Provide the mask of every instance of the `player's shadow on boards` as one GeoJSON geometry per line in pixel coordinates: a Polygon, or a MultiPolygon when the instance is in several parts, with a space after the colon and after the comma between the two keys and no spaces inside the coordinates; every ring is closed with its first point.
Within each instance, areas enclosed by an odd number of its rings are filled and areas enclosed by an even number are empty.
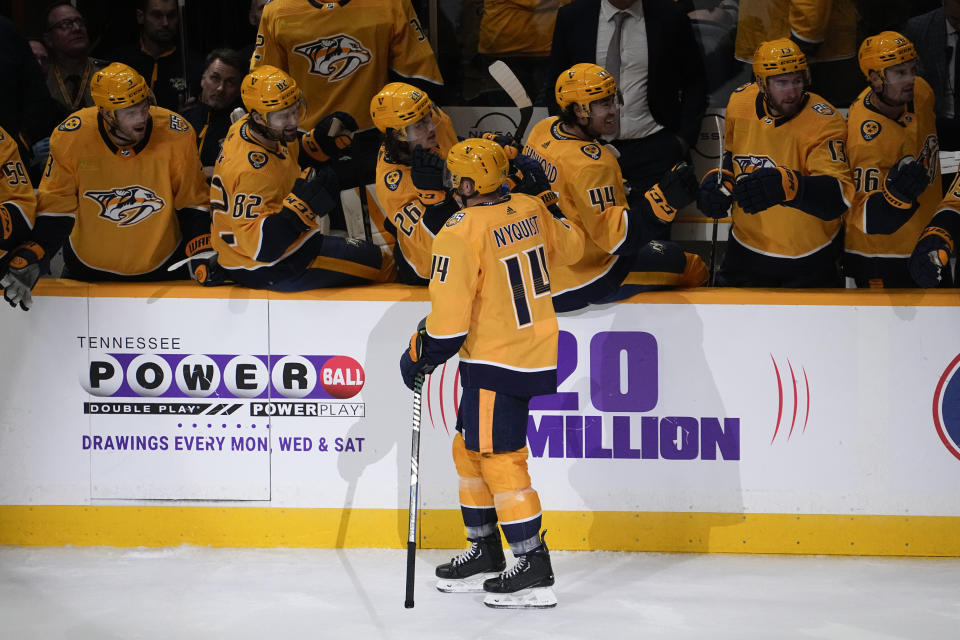
{"type": "MultiPolygon", "coordinates": [[[[737,416],[730,416],[713,376],[722,374],[717,349],[710,349],[713,361],[709,359],[699,307],[689,304],[645,306],[642,293],[635,302],[593,306],[589,310],[559,315],[560,328],[575,334],[577,363],[563,389],[576,391],[579,408],[573,421],[565,414],[563,460],[548,459],[551,452],[545,450],[537,464],[567,463],[569,487],[579,495],[583,510],[564,511],[577,534],[569,546],[585,549],[666,552],[714,552],[723,529],[743,523],[744,513],[740,468],[742,426],[737,416]]],[[[548,511],[556,508],[547,503],[543,507],[548,511]]],[[[543,524],[550,529],[549,516],[543,524]]]]}
{"type": "MultiPolygon", "coordinates": [[[[343,435],[344,440],[356,441],[363,437],[363,451],[336,454],[338,472],[346,484],[335,546],[341,548],[348,544],[351,533],[357,533],[365,524],[353,521],[359,488],[371,493],[390,491],[394,487],[396,509],[405,516],[397,519],[397,546],[405,546],[407,537],[407,514],[410,480],[411,424],[413,393],[404,385],[399,372],[399,359],[406,342],[415,330],[418,322],[429,312],[429,301],[416,304],[410,302],[392,303],[365,303],[385,307],[372,311],[383,315],[367,337],[366,351],[361,361],[367,377],[362,392],[365,405],[365,416],[352,424],[343,435]],[[373,473],[368,472],[389,456],[395,456],[395,481],[389,482],[380,476],[380,469],[373,473]]],[[[425,418],[422,424],[425,433],[429,427],[425,418]]]]}

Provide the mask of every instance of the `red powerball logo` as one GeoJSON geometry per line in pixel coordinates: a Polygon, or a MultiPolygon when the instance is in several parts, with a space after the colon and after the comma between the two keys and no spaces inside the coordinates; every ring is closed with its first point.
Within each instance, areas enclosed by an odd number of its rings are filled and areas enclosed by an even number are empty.
{"type": "Polygon", "coordinates": [[[933,419],[938,433],[942,441],[953,456],[960,460],[960,376],[955,375],[960,367],[960,355],[957,355],[949,364],[940,378],[936,388],[933,400],[933,419]]]}

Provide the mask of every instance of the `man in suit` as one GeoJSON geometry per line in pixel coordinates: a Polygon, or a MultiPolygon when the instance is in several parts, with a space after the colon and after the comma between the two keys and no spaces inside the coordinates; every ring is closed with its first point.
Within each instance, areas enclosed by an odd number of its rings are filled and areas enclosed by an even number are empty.
{"type": "MultiPolygon", "coordinates": [[[[680,6],[671,0],[576,0],[559,10],[552,43],[549,78],[555,79],[565,70],[578,63],[595,63],[607,69],[615,78],[622,91],[624,104],[620,114],[619,131],[612,142],[620,153],[621,169],[631,188],[630,208],[638,207],[645,191],[652,186],[696,144],[706,103],[706,78],[701,54],[688,17],[680,6]]],[[[649,230],[667,237],[666,227],[649,230]]],[[[551,112],[560,112],[554,104],[551,112]]]]}
{"type": "Polygon", "coordinates": [[[921,65],[921,74],[934,90],[936,123],[941,150],[960,150],[960,0],[943,0],[942,7],[912,18],[907,23],[904,33],[916,46],[921,65]]]}

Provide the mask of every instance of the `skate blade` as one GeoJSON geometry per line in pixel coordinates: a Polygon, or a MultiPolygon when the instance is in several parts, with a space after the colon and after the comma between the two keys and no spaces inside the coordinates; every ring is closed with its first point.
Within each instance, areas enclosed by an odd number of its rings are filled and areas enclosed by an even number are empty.
{"type": "Polygon", "coordinates": [[[536,609],[551,608],[557,606],[557,599],[552,587],[539,587],[522,590],[514,593],[489,593],[484,599],[484,604],[492,608],[515,609],[523,609],[532,608],[536,609]]]}
{"type": "Polygon", "coordinates": [[[436,586],[438,591],[446,593],[480,593],[484,592],[483,585],[484,581],[491,578],[497,577],[499,573],[483,573],[463,579],[438,579],[436,586]]]}

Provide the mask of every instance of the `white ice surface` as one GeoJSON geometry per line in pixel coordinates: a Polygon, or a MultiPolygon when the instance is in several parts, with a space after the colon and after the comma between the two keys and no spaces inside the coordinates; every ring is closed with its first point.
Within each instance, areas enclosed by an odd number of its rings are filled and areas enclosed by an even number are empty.
{"type": "Polygon", "coordinates": [[[777,556],[552,552],[559,606],[545,611],[507,611],[484,608],[481,594],[442,594],[433,589],[433,566],[455,555],[449,551],[418,551],[415,609],[403,609],[405,550],[359,550],[217,549],[190,547],[151,549],[0,547],[0,638],[72,639],[311,638],[388,638],[424,640],[462,638],[576,639],[639,638],[704,639],[935,639],[960,637],[960,560],[777,556]]]}

